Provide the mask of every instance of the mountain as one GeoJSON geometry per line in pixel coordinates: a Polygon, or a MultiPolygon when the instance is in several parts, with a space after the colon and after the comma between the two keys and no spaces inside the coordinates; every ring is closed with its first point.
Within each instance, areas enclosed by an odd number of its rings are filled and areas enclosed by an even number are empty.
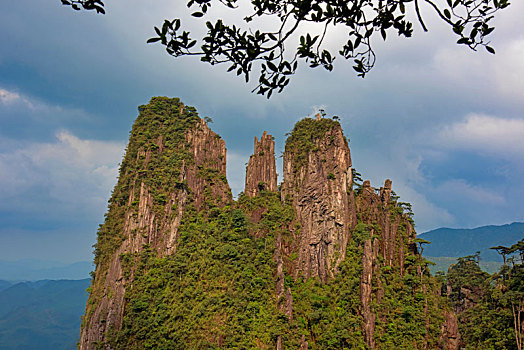
{"type": "Polygon", "coordinates": [[[89,278],[89,274],[93,269],[93,264],[90,262],[77,262],[68,264],[59,262],[35,260],[20,260],[18,261],[0,261],[0,280],[17,281],[34,281],[48,279],[68,279],[75,280],[89,278]]]}
{"type": "Polygon", "coordinates": [[[87,299],[86,289],[90,283],[89,279],[82,280],[48,280],[18,283],[0,291],[0,350],[49,349],[74,349],[78,339],[81,314],[87,299]]]}
{"type": "Polygon", "coordinates": [[[380,188],[373,188],[369,181],[360,182],[352,165],[349,144],[338,121],[318,115],[316,119],[306,118],[296,124],[287,139],[283,157],[284,181],[277,187],[273,137],[265,132],[257,139],[247,167],[245,191],[234,201],[226,177],[226,144],[198,115],[194,108],[186,106],[177,98],[155,97],[146,105],[140,106],[104,223],[99,229],[95,252],[96,268],[83,320],[79,349],[113,348],[196,349],[236,348],[283,349],[401,348],[418,349],[458,349],[457,319],[441,294],[440,284],[430,273],[426,263],[419,253],[410,210],[397,202],[390,179],[380,188]]]}
{"type": "Polygon", "coordinates": [[[0,280],[0,291],[4,290],[5,289],[6,289],[12,285],[12,283],[8,281],[0,280]]]}
{"type": "Polygon", "coordinates": [[[497,226],[493,225],[480,227],[472,229],[461,229],[441,228],[426,232],[421,235],[421,238],[432,242],[424,248],[424,255],[430,257],[461,257],[474,254],[480,250],[481,261],[495,261],[502,262],[502,257],[495,251],[488,248],[501,245],[509,247],[524,237],[524,223],[515,222],[511,224],[497,226]]]}

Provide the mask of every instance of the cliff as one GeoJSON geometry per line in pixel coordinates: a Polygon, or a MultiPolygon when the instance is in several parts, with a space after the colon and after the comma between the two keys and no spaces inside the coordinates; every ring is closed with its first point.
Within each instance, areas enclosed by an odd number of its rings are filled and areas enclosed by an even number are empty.
{"type": "Polygon", "coordinates": [[[265,130],[260,140],[260,142],[255,136],[254,145],[254,153],[250,157],[246,171],[245,194],[251,197],[255,196],[262,190],[277,192],[277,177],[275,161],[275,155],[274,148],[275,144],[271,135],[269,135],[265,130]]]}
{"type": "Polygon", "coordinates": [[[200,119],[193,108],[184,106],[179,99],[152,98],[149,105],[139,107],[140,113],[133,127],[127,151],[120,169],[120,176],[110,201],[105,223],[100,227],[95,252],[95,262],[97,266],[84,317],[79,349],[89,349],[100,343],[107,343],[110,332],[121,328],[125,305],[124,296],[128,285],[133,281],[134,269],[125,269],[123,265],[131,263],[129,257],[143,252],[146,248],[155,251],[159,257],[175,253],[178,239],[178,229],[187,206],[191,205],[197,209],[208,207],[207,200],[221,206],[231,201],[231,193],[226,178],[226,153],[225,142],[200,119]]]}
{"type": "Polygon", "coordinates": [[[417,249],[417,240],[410,214],[393,196],[389,179],[381,189],[371,188],[369,181],[359,184],[353,177],[349,145],[338,122],[329,118],[305,119],[297,123],[287,140],[284,155],[284,181],[278,189],[273,138],[265,132],[259,140],[255,137],[254,150],[247,167],[245,192],[234,202],[227,182],[225,142],[199,118],[193,108],[185,106],[177,99],[153,98],[149,104],[140,107],[104,224],[99,228],[95,261],[97,266],[83,320],[79,349],[180,348],[217,348],[308,349],[375,348],[454,349],[450,340],[454,335],[453,313],[439,294],[440,288],[417,249]]]}
{"type": "Polygon", "coordinates": [[[301,274],[306,278],[318,277],[325,282],[329,277],[333,277],[340,262],[344,260],[351,227],[356,226],[356,220],[352,187],[351,159],[348,144],[338,123],[330,119],[315,120],[305,119],[296,124],[286,144],[284,155],[284,180],[281,193],[283,199],[291,198],[301,229],[296,232],[294,241],[297,258],[294,270],[294,278],[301,274]]]}

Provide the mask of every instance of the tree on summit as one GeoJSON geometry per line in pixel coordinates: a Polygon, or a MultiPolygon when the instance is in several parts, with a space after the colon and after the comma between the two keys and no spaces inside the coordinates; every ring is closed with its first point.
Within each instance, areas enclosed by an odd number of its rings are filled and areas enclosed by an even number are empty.
{"type": "MultiPolygon", "coordinates": [[[[353,68],[358,76],[364,77],[374,66],[376,57],[371,40],[379,35],[385,41],[392,33],[405,37],[411,37],[413,33],[413,23],[405,17],[409,14],[415,16],[424,31],[428,30],[421,14],[422,9],[427,8],[434,12],[457,36],[457,44],[465,45],[474,51],[483,46],[490,54],[495,52],[487,38],[495,28],[489,25],[496,12],[509,6],[508,0],[307,0],[251,0],[251,8],[247,16],[240,18],[233,24],[226,24],[221,18],[213,22],[204,20],[213,5],[223,6],[239,14],[241,5],[238,0],[188,0],[187,5],[195,18],[201,18],[207,32],[200,38],[193,37],[190,32],[184,29],[181,19],[165,20],[162,26],[154,28],[157,36],[149,39],[149,43],[158,42],[165,46],[166,51],[174,57],[187,56],[199,56],[201,61],[213,65],[223,63],[228,64],[228,71],[232,71],[249,81],[254,71],[259,77],[253,92],[270,97],[273,91],[281,92],[290,80],[290,76],[296,73],[299,61],[303,61],[312,68],[319,67],[331,71],[337,54],[345,59],[353,61],[353,68]],[[326,47],[325,38],[337,25],[347,29],[346,37],[336,52],[326,47]],[[265,18],[274,19],[277,24],[273,30],[264,30],[254,22],[265,18]],[[313,22],[317,28],[304,34],[304,27],[313,22]]],[[[64,4],[76,9],[94,10],[98,13],[105,13],[103,1],[99,0],[59,0],[64,4]]]]}

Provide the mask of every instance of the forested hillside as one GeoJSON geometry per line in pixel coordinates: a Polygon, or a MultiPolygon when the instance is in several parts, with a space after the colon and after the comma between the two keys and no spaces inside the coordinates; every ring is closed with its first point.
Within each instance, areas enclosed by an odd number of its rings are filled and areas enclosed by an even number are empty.
{"type": "Polygon", "coordinates": [[[480,269],[478,255],[472,255],[460,258],[456,264],[452,265],[444,279],[443,294],[449,298],[458,317],[462,344],[467,349],[516,349],[521,350],[523,345],[524,321],[524,238],[518,242],[508,247],[499,246],[497,250],[503,253],[504,264],[498,272],[490,275],[480,269]]]}
{"type": "MultiPolygon", "coordinates": [[[[200,118],[194,108],[185,106],[179,99],[156,97],[148,105],[140,106],[104,223],[100,226],[95,252],[96,268],[82,325],[79,349],[193,349],[236,348],[249,349],[458,349],[462,346],[458,323],[451,300],[442,295],[446,277],[431,277],[427,262],[419,253],[425,241],[416,237],[409,204],[399,203],[389,179],[381,188],[373,188],[369,181],[362,181],[352,166],[349,144],[338,121],[318,115],[316,119],[305,118],[297,123],[289,135],[283,156],[284,182],[277,187],[273,137],[265,132],[260,141],[255,137],[255,150],[248,163],[245,192],[234,201],[226,177],[226,143],[200,118]]],[[[451,291],[450,296],[455,287],[450,276],[451,291]]]]}

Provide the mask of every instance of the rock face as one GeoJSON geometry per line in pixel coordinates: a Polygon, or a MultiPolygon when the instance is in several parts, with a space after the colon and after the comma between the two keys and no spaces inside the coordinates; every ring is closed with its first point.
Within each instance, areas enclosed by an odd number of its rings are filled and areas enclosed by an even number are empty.
{"type": "Polygon", "coordinates": [[[413,226],[409,218],[406,214],[394,216],[391,215],[387,205],[393,205],[396,209],[398,204],[390,202],[391,192],[391,186],[392,182],[388,179],[383,187],[378,192],[370,186],[370,182],[367,180],[362,184],[361,192],[357,197],[356,206],[357,214],[361,219],[363,223],[370,224],[377,223],[380,230],[380,235],[373,229],[373,236],[375,255],[378,256],[378,252],[384,259],[384,265],[389,267],[400,266],[400,273],[404,275],[405,256],[406,252],[404,247],[408,246],[411,254],[417,254],[416,244],[412,243],[416,236],[413,226]],[[401,229],[403,234],[398,233],[401,229]]]}
{"type": "Polygon", "coordinates": [[[461,349],[461,339],[458,328],[458,322],[457,317],[455,313],[448,310],[444,310],[445,323],[442,325],[441,334],[441,349],[446,350],[457,350],[461,349]]]}
{"type": "MultiPolygon", "coordinates": [[[[305,119],[297,124],[288,139],[284,155],[284,181],[281,187],[282,201],[291,201],[296,213],[297,228],[293,230],[292,247],[279,246],[283,256],[297,255],[291,269],[293,277],[317,277],[325,283],[336,275],[340,263],[345,259],[348,242],[357,230],[357,223],[367,234],[361,243],[360,310],[362,319],[364,340],[368,348],[373,349],[377,347],[376,339],[377,335],[376,324],[387,323],[388,314],[380,311],[386,288],[383,284],[386,277],[382,271],[397,271],[401,280],[406,274],[417,274],[421,280],[424,273],[421,266],[415,267],[411,261],[407,272],[406,256],[419,257],[415,242],[416,235],[409,212],[405,213],[392,195],[392,182],[388,178],[382,188],[376,190],[365,180],[355,193],[353,185],[350,150],[338,123],[317,117],[317,120],[305,119]]],[[[452,345],[456,336],[452,323],[453,312],[444,321],[446,332],[440,336],[452,345]]],[[[422,285],[420,292],[432,300],[433,296],[426,285],[422,285]]],[[[425,318],[430,319],[428,303],[426,299],[425,318]]],[[[308,339],[301,339],[301,348],[308,347],[308,339]]],[[[430,320],[424,325],[429,338],[430,320]]],[[[419,340],[411,347],[418,348],[424,341],[419,340]]],[[[284,294],[284,289],[278,289],[280,296],[284,294]]],[[[426,338],[426,345],[431,342],[426,338]]]]}
{"type": "Polygon", "coordinates": [[[79,349],[95,349],[98,344],[105,344],[112,331],[120,329],[124,311],[124,296],[126,287],[133,279],[131,266],[131,274],[125,275],[123,267],[123,257],[139,254],[147,247],[153,250],[159,257],[175,253],[178,237],[178,229],[187,205],[192,205],[198,210],[204,207],[206,200],[222,206],[231,201],[232,197],[226,178],[226,153],[225,142],[216,134],[208,128],[207,124],[196,116],[193,109],[184,107],[177,99],[153,98],[149,105],[140,107],[141,113],[134,125],[127,152],[121,168],[119,180],[113,195],[105,223],[100,229],[97,250],[101,250],[105,239],[114,239],[114,252],[97,257],[97,267],[91,294],[86,307],[79,344],[79,349]],[[149,125],[151,119],[161,122],[154,131],[160,135],[151,139],[151,130],[142,127],[149,125]],[[166,168],[165,160],[171,160],[172,168],[166,168]],[[181,121],[187,124],[185,129],[179,129],[181,121]],[[119,228],[120,232],[111,231],[119,228]],[[109,238],[104,237],[107,231],[109,238]],[[149,140],[144,142],[144,136],[149,140]]]}
{"type": "Polygon", "coordinates": [[[206,198],[213,200],[216,204],[224,204],[232,200],[231,191],[227,182],[226,171],[226,163],[227,153],[224,140],[218,135],[209,129],[206,123],[201,119],[197,124],[195,128],[188,130],[186,134],[186,140],[189,150],[192,154],[194,164],[188,164],[185,168],[184,180],[187,180],[188,186],[192,191],[194,203],[197,209],[201,209],[203,203],[206,198]],[[204,193],[207,189],[211,193],[204,193]]]}
{"type": "Polygon", "coordinates": [[[374,334],[377,315],[372,309],[371,305],[374,301],[379,303],[383,293],[379,280],[375,276],[380,268],[384,266],[391,267],[399,267],[399,271],[402,277],[405,271],[405,258],[406,252],[404,247],[408,246],[412,254],[417,254],[416,246],[408,242],[415,240],[415,232],[407,215],[392,215],[389,206],[396,206],[396,203],[390,203],[391,191],[391,180],[388,179],[378,193],[370,185],[368,180],[364,181],[356,200],[356,211],[362,223],[370,227],[370,235],[364,242],[362,259],[361,292],[362,313],[364,324],[364,337],[367,344],[371,349],[375,348],[374,334]],[[380,255],[383,262],[379,262],[380,255]],[[378,291],[373,294],[373,290],[378,291]]]}
{"type": "Polygon", "coordinates": [[[254,153],[250,157],[248,165],[246,169],[245,194],[251,197],[255,196],[262,190],[277,192],[277,177],[275,161],[275,154],[274,149],[275,143],[272,136],[268,134],[265,130],[259,142],[256,136],[254,142],[254,153]]]}
{"type": "MultiPolygon", "coordinates": [[[[366,225],[369,231],[369,235],[363,243],[361,283],[360,288],[360,297],[363,322],[363,330],[365,342],[370,349],[377,348],[376,340],[377,332],[376,326],[379,320],[387,321],[389,310],[381,311],[381,305],[386,296],[385,291],[387,287],[384,283],[385,276],[384,271],[398,271],[400,279],[409,278],[415,274],[420,281],[427,277],[427,268],[415,261],[422,261],[416,245],[416,235],[409,212],[405,213],[392,195],[391,187],[392,183],[388,178],[379,190],[372,188],[369,181],[364,181],[356,196],[356,210],[360,225],[366,225]]],[[[443,349],[456,350],[460,348],[460,338],[456,315],[452,310],[444,309],[437,317],[442,317],[441,332],[437,342],[433,339],[433,347],[443,349]]],[[[437,301],[441,292],[422,282],[415,290],[419,298],[425,297],[425,305],[423,309],[425,319],[426,343],[423,347],[413,344],[413,348],[428,348],[432,319],[428,299],[432,302],[431,309],[439,308],[437,301]]]]}
{"type": "Polygon", "coordinates": [[[319,277],[323,282],[334,276],[340,263],[345,257],[346,248],[350,233],[350,228],[356,224],[356,220],[352,187],[351,157],[347,142],[338,123],[334,124],[330,119],[314,120],[307,119],[297,124],[286,145],[284,156],[284,182],[281,189],[282,199],[291,198],[301,228],[296,234],[294,249],[298,255],[294,272],[295,278],[299,275],[306,277],[319,277]],[[313,130],[324,128],[323,132],[317,135],[309,134],[313,130]],[[304,137],[309,142],[305,145],[299,143],[304,137]]]}

